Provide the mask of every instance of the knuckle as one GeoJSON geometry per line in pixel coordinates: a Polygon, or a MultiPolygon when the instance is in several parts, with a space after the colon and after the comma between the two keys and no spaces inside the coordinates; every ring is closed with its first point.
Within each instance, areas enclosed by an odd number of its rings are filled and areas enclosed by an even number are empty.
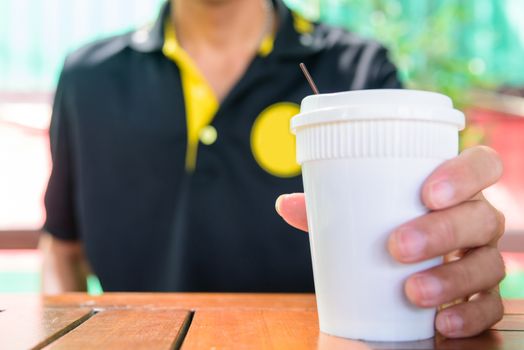
{"type": "Polygon", "coordinates": [[[489,181],[491,184],[501,177],[503,170],[503,164],[501,158],[495,150],[487,146],[479,145],[464,151],[464,155],[467,156],[468,161],[470,176],[480,182],[489,181]]]}
{"type": "Polygon", "coordinates": [[[440,240],[441,240],[447,249],[448,250],[456,249],[458,246],[457,238],[452,220],[449,215],[442,214],[441,213],[438,218],[437,223],[435,227],[440,240]]]}
{"type": "Polygon", "coordinates": [[[492,148],[488,146],[484,145],[477,145],[477,146],[470,148],[470,151],[476,155],[483,157],[491,157],[489,158],[500,160],[500,157],[498,153],[492,148]]]}
{"type": "Polygon", "coordinates": [[[504,261],[502,256],[499,251],[495,248],[491,248],[494,252],[495,258],[494,258],[496,262],[494,265],[497,282],[498,283],[503,280],[506,276],[506,270],[504,261]]]}
{"type": "Polygon", "coordinates": [[[460,313],[465,320],[464,327],[462,331],[462,336],[473,336],[480,333],[502,319],[504,312],[502,300],[499,293],[493,290],[477,294],[480,298],[464,304],[460,308],[460,313]]]}
{"type": "Polygon", "coordinates": [[[487,293],[487,299],[484,308],[485,308],[483,317],[487,320],[488,326],[490,326],[499,321],[503,318],[504,312],[504,307],[501,296],[497,290],[492,290],[487,293]]]}
{"type": "Polygon", "coordinates": [[[454,280],[458,283],[453,283],[454,286],[460,286],[464,289],[470,289],[472,285],[473,281],[472,274],[470,270],[463,260],[461,260],[455,263],[455,268],[456,272],[454,280]]]}
{"type": "Polygon", "coordinates": [[[497,292],[494,293],[494,299],[495,299],[494,303],[495,303],[494,307],[495,311],[494,309],[495,322],[496,322],[500,321],[503,317],[504,313],[504,306],[500,294],[497,292]]]}
{"type": "Polygon", "coordinates": [[[485,160],[487,168],[492,169],[494,176],[498,178],[502,175],[503,169],[503,164],[501,159],[498,153],[493,149],[487,146],[481,145],[483,146],[479,146],[479,156],[482,156],[485,160]]]}
{"type": "Polygon", "coordinates": [[[466,302],[458,306],[455,311],[464,321],[463,327],[461,331],[461,336],[471,336],[475,335],[479,332],[482,327],[482,322],[485,322],[485,316],[483,310],[477,307],[475,307],[473,302],[466,302]]]}
{"type": "Polygon", "coordinates": [[[492,148],[488,146],[484,145],[478,145],[469,149],[473,150],[472,151],[483,154],[489,154],[498,155],[496,151],[492,148]]]}
{"type": "Polygon", "coordinates": [[[497,220],[497,231],[496,240],[498,241],[503,235],[505,231],[506,221],[505,215],[500,211],[494,208],[495,213],[497,220]]]}
{"type": "Polygon", "coordinates": [[[498,211],[494,208],[485,200],[477,200],[474,205],[478,216],[483,222],[483,228],[481,237],[484,241],[481,243],[486,243],[490,241],[495,237],[499,236],[500,226],[500,219],[498,211]]]}
{"type": "Polygon", "coordinates": [[[472,329],[471,332],[475,335],[490,327],[502,318],[501,309],[497,305],[498,302],[492,302],[486,301],[483,306],[479,308],[476,316],[480,321],[476,329],[472,329]]]}
{"type": "Polygon", "coordinates": [[[477,335],[482,331],[484,327],[483,323],[487,322],[486,321],[486,317],[489,316],[484,311],[480,310],[474,310],[476,311],[472,311],[470,316],[471,320],[471,321],[466,323],[464,328],[464,332],[466,336],[473,336],[477,335]]]}
{"type": "MultiPolygon", "coordinates": [[[[486,272],[483,278],[484,282],[482,283],[484,288],[490,288],[499,283],[506,276],[505,264],[501,254],[496,247],[486,246],[476,250],[477,259],[482,258],[482,270],[486,272]]],[[[477,267],[478,270],[478,264],[477,267]]]]}

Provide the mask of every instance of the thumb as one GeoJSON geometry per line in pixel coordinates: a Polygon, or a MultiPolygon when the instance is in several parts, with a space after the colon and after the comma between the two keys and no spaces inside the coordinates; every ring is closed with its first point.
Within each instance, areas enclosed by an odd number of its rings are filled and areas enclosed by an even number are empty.
{"type": "Polygon", "coordinates": [[[304,231],[308,231],[307,218],[306,212],[305,197],[303,193],[295,193],[291,194],[284,194],[279,196],[276,201],[275,206],[278,213],[287,223],[296,228],[304,231]]]}

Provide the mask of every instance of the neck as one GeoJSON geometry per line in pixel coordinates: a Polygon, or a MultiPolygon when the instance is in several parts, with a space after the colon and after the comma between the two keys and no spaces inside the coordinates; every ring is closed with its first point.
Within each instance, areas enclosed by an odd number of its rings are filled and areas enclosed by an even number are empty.
{"type": "Polygon", "coordinates": [[[257,40],[261,35],[267,20],[267,12],[264,7],[266,0],[172,0],[172,10],[171,17],[174,22],[178,39],[181,45],[186,48],[190,46],[194,48],[202,45],[219,47],[223,49],[228,47],[252,44],[257,44],[257,40]]]}

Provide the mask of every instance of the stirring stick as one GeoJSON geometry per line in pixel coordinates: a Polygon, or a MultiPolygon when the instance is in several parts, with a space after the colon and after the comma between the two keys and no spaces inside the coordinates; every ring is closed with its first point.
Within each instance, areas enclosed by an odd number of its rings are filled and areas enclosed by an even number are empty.
{"type": "Polygon", "coordinates": [[[314,93],[315,94],[319,94],[318,88],[317,87],[311,76],[304,63],[300,63],[299,65],[307,80],[310,86],[314,93]]]}

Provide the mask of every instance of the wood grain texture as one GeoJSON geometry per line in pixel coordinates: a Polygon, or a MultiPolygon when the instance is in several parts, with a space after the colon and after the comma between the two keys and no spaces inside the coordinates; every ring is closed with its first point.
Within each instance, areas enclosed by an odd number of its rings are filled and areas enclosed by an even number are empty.
{"type": "Polygon", "coordinates": [[[431,339],[414,342],[361,342],[327,335],[319,332],[316,312],[308,311],[264,310],[254,311],[216,310],[201,310],[196,312],[191,326],[182,346],[182,350],[204,349],[297,349],[336,350],[340,349],[357,350],[445,350],[522,350],[524,346],[524,332],[507,332],[489,331],[477,337],[456,340],[452,339],[447,339],[441,336],[431,339]]]}
{"type": "Polygon", "coordinates": [[[371,345],[362,342],[326,335],[319,331],[316,311],[280,310],[237,311],[233,310],[200,310],[195,313],[191,326],[182,346],[182,350],[201,349],[271,349],[275,350],[284,349],[330,349],[367,350],[372,349],[371,345]]]}
{"type": "Polygon", "coordinates": [[[524,347],[524,332],[511,332],[487,331],[480,335],[475,337],[460,339],[444,339],[435,345],[435,350],[522,350],[524,347]]]}
{"type": "Polygon", "coordinates": [[[90,296],[83,293],[68,293],[55,296],[46,296],[44,300],[47,306],[76,306],[80,305],[92,307],[129,307],[190,309],[197,310],[202,309],[225,308],[248,309],[277,309],[316,310],[316,303],[314,294],[265,294],[243,293],[108,293],[98,296],[90,296]]]}
{"type": "Polygon", "coordinates": [[[182,349],[226,349],[230,348],[239,349],[294,349],[311,348],[316,345],[318,334],[318,325],[315,311],[295,311],[263,310],[241,311],[223,309],[225,310],[200,310],[195,313],[190,329],[184,341],[182,349]]]}
{"type": "Polygon", "coordinates": [[[22,349],[39,348],[54,340],[89,317],[91,313],[91,309],[87,308],[43,308],[37,303],[31,302],[26,305],[20,305],[16,307],[10,306],[0,306],[1,311],[0,314],[0,348],[13,350],[22,349]]]}
{"type": "Polygon", "coordinates": [[[73,330],[49,345],[45,349],[119,349],[172,349],[182,326],[189,313],[183,310],[155,310],[133,309],[113,309],[99,312],[73,330]]]}
{"type": "Polygon", "coordinates": [[[127,349],[172,348],[176,339],[182,340],[182,349],[297,349],[410,350],[461,350],[524,350],[524,300],[505,301],[506,315],[493,329],[477,337],[454,340],[438,337],[425,341],[405,343],[366,343],[329,336],[319,332],[314,296],[301,294],[213,294],[191,293],[174,294],[128,293],[107,293],[97,298],[83,294],[70,294],[52,297],[22,296],[0,296],[0,316],[0,349],[29,348],[36,345],[43,346],[52,340],[47,349],[127,349]],[[183,324],[189,324],[189,329],[186,338],[179,337],[183,324]],[[191,325],[187,322],[189,312],[184,310],[195,310],[191,325]],[[88,318],[93,308],[101,308],[100,312],[88,318]]]}
{"type": "MultiPolygon", "coordinates": [[[[524,314],[506,314],[501,321],[494,325],[491,329],[502,331],[524,331],[524,314]]],[[[523,346],[524,349],[524,343],[523,346]]]]}

